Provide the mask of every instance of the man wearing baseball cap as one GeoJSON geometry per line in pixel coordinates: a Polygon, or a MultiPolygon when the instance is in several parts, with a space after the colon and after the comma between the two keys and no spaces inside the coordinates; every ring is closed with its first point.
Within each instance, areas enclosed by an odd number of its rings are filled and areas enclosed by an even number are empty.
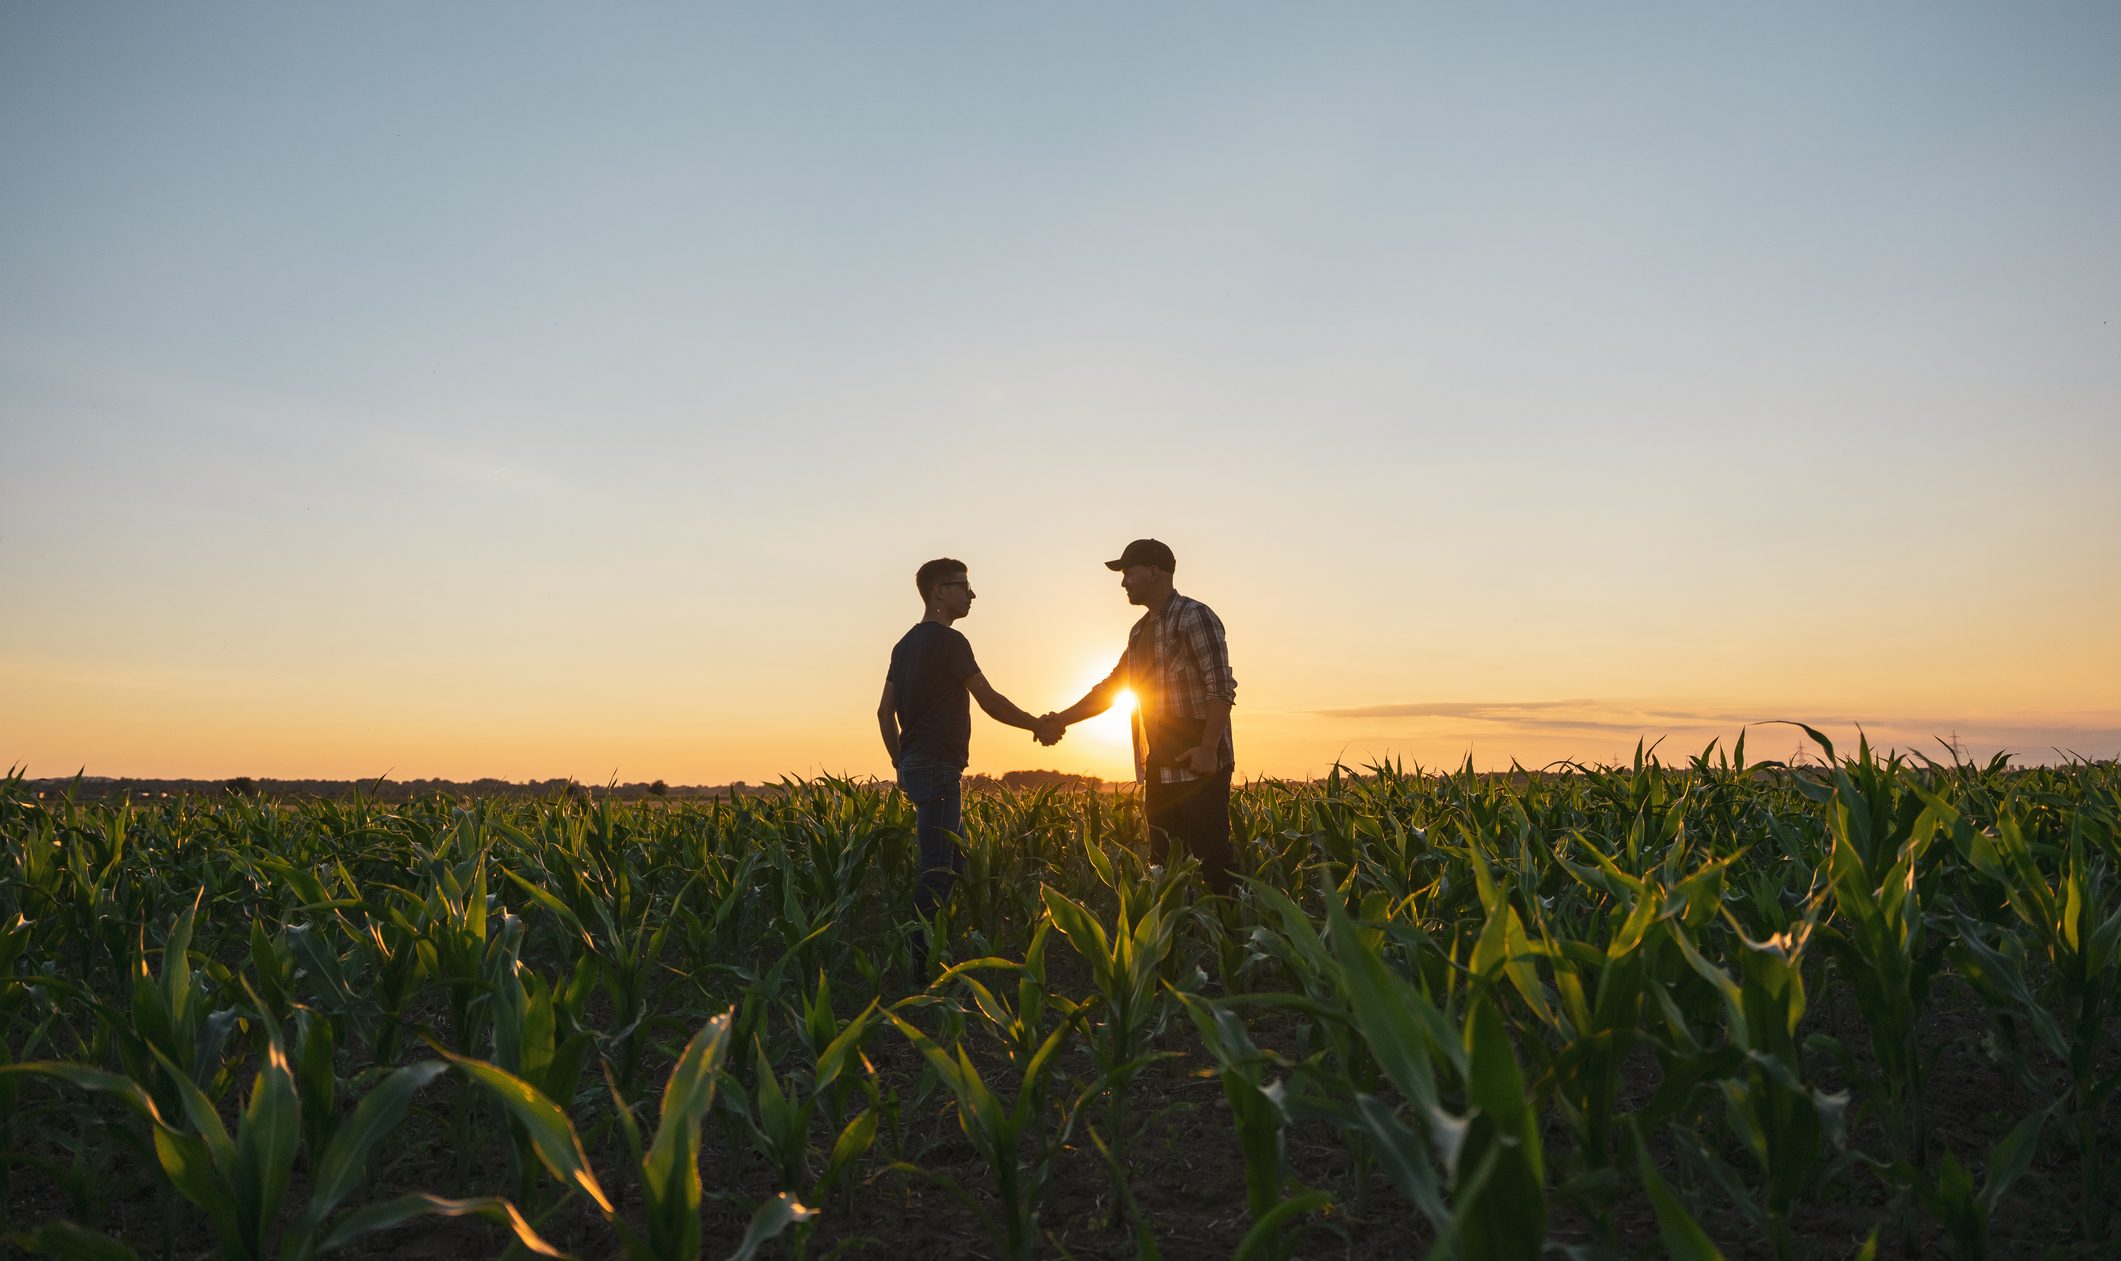
{"type": "Polygon", "coordinates": [[[1137,775],[1143,785],[1151,862],[1163,862],[1173,839],[1199,860],[1207,883],[1217,894],[1231,891],[1229,795],[1235,760],[1229,722],[1235,691],[1223,624],[1209,606],[1174,591],[1175,558],[1170,548],[1156,539],[1136,539],[1107,568],[1118,571],[1129,602],[1147,610],[1130,631],[1127,646],[1114,670],[1072,707],[1048,717],[1064,727],[1106,711],[1125,688],[1137,699],[1133,727],[1137,775]]]}

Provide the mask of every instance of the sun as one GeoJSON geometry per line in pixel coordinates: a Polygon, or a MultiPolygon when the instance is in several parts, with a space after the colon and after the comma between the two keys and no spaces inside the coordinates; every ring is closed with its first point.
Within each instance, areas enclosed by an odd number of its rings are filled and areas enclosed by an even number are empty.
{"type": "Polygon", "coordinates": [[[1122,689],[1111,707],[1103,713],[1078,724],[1077,732],[1101,744],[1132,751],[1131,718],[1136,706],[1136,699],[1130,690],[1122,689]]]}

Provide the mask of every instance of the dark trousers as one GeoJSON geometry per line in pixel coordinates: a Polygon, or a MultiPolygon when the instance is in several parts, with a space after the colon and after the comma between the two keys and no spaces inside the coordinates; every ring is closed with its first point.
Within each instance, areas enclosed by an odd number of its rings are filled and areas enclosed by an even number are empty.
{"type": "Polygon", "coordinates": [[[1232,773],[1228,771],[1167,785],[1156,780],[1154,770],[1145,786],[1144,808],[1148,830],[1149,857],[1153,863],[1164,864],[1173,845],[1199,860],[1206,883],[1215,893],[1228,894],[1232,889],[1229,801],[1232,773]]]}
{"type": "Polygon", "coordinates": [[[920,869],[912,904],[917,915],[930,919],[948,898],[958,874],[964,869],[964,854],[953,837],[962,833],[961,767],[916,753],[902,755],[899,767],[899,785],[915,806],[920,869]]]}

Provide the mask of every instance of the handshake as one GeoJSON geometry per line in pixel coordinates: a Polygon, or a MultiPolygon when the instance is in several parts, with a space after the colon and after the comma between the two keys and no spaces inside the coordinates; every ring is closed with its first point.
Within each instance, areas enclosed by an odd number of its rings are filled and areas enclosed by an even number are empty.
{"type": "Polygon", "coordinates": [[[1049,712],[1036,719],[1031,731],[1036,742],[1041,746],[1050,747],[1059,743],[1068,725],[1057,713],[1049,712]]]}

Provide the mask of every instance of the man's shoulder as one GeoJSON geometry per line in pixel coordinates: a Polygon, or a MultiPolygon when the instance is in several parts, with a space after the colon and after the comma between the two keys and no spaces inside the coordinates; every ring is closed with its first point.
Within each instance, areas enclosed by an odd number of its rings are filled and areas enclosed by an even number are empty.
{"type": "Polygon", "coordinates": [[[1202,618],[1220,624],[1220,619],[1208,605],[1198,599],[1174,593],[1174,606],[1170,613],[1176,618],[1202,618]]]}
{"type": "Polygon", "coordinates": [[[946,643],[970,643],[961,631],[941,623],[924,620],[913,625],[898,641],[901,646],[924,641],[946,643]]]}

